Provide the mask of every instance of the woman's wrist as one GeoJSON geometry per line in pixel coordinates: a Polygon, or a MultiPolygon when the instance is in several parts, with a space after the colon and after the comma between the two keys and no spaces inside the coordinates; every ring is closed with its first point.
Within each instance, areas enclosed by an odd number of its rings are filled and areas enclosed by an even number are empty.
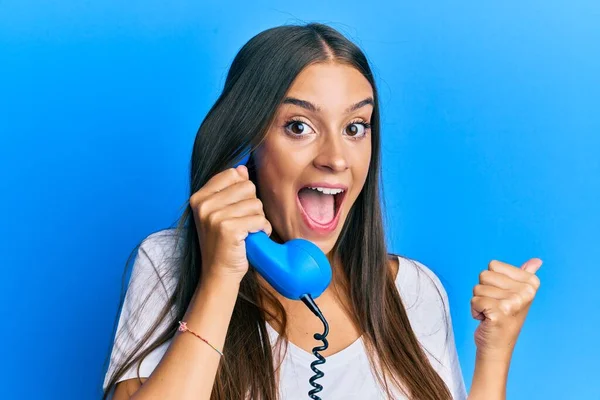
{"type": "Polygon", "coordinates": [[[239,291],[241,278],[236,276],[210,273],[202,274],[192,300],[193,304],[201,291],[203,297],[216,298],[220,298],[227,301],[227,299],[233,299],[234,304],[239,291]]]}
{"type": "Polygon", "coordinates": [[[218,285],[233,286],[238,286],[245,275],[245,273],[241,274],[236,272],[235,273],[229,272],[224,268],[211,266],[204,269],[199,282],[199,286],[207,284],[213,285],[214,284],[218,285]]]}
{"type": "Polygon", "coordinates": [[[191,300],[183,320],[189,328],[202,336],[219,349],[223,348],[225,337],[235,303],[239,292],[240,280],[229,277],[222,277],[214,275],[204,275],[200,281],[191,300]]]}
{"type": "Polygon", "coordinates": [[[493,363],[510,365],[513,353],[513,348],[509,349],[504,349],[492,351],[490,350],[483,350],[477,349],[476,354],[476,361],[495,362],[493,363]]]}
{"type": "Polygon", "coordinates": [[[234,275],[217,273],[207,273],[202,275],[199,282],[199,286],[214,286],[235,287],[239,287],[241,281],[243,276],[234,275]]]}
{"type": "Polygon", "coordinates": [[[510,364],[510,354],[497,354],[483,353],[478,351],[477,353],[474,373],[468,400],[478,400],[482,399],[489,400],[506,400],[506,390],[508,375],[510,364]]]}

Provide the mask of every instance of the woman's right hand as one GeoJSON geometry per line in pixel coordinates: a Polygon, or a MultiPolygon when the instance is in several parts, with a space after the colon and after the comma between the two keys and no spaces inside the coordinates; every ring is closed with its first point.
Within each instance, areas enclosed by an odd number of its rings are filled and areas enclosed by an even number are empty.
{"type": "Polygon", "coordinates": [[[193,211],[202,257],[202,278],[217,276],[229,277],[241,280],[247,271],[249,264],[246,255],[245,240],[249,233],[263,230],[270,236],[272,228],[265,216],[262,203],[256,196],[256,187],[249,177],[247,168],[242,165],[235,168],[230,168],[213,176],[203,187],[192,195],[189,202],[193,211]]]}

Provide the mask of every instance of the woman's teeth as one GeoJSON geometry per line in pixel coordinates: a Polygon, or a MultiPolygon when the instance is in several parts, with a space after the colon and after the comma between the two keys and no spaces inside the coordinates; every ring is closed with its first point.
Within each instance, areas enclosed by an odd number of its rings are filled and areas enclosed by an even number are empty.
{"type": "Polygon", "coordinates": [[[316,190],[325,194],[331,195],[335,195],[343,192],[345,190],[341,189],[330,188],[314,187],[308,187],[309,189],[316,190]]]}

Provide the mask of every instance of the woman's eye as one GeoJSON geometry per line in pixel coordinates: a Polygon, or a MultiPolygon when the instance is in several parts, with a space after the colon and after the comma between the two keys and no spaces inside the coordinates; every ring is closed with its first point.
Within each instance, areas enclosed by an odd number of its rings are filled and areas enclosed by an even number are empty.
{"type": "Polygon", "coordinates": [[[349,124],[346,130],[347,134],[352,137],[360,137],[365,135],[366,133],[366,124],[362,123],[363,122],[359,122],[355,123],[349,124]]]}
{"type": "Polygon", "coordinates": [[[301,121],[292,121],[287,124],[286,125],[285,127],[291,134],[299,136],[310,132],[311,128],[305,123],[301,121]]]}

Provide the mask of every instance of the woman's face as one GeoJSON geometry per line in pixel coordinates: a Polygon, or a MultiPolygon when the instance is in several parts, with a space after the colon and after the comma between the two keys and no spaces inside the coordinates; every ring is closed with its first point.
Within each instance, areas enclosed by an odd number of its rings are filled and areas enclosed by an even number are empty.
{"type": "Polygon", "coordinates": [[[296,238],[305,238],[316,244],[326,255],[333,249],[350,209],[361,191],[367,176],[371,155],[371,132],[369,126],[373,109],[373,90],[366,78],[357,70],[350,66],[336,63],[317,63],[305,68],[294,80],[275,116],[264,141],[254,154],[258,192],[263,203],[266,216],[273,228],[272,239],[283,242],[296,238]]]}

